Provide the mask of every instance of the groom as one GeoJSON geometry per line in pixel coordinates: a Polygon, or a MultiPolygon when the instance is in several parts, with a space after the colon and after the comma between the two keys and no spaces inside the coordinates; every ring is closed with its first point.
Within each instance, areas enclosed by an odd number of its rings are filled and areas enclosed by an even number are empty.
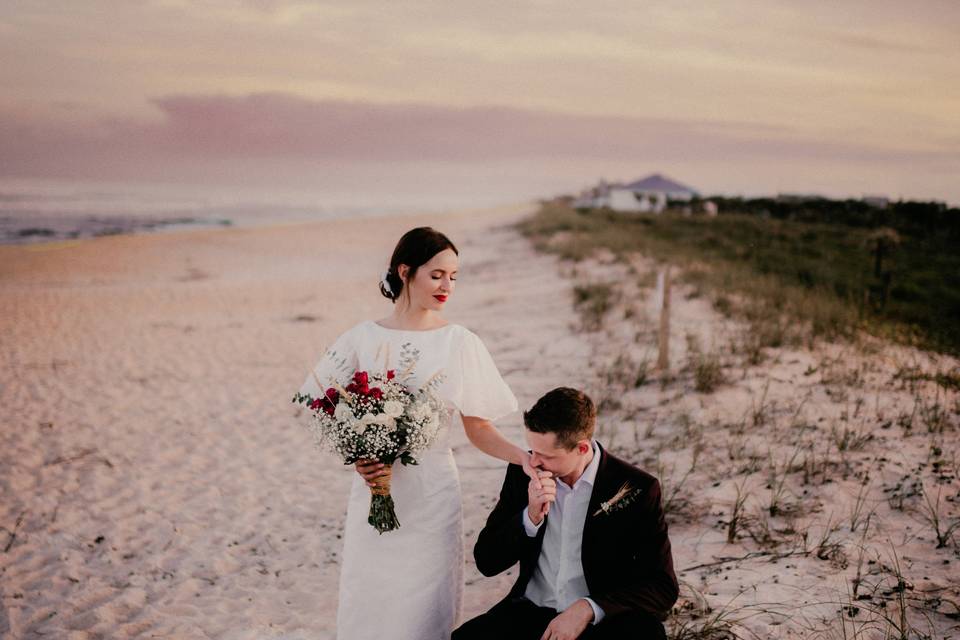
{"type": "Polygon", "coordinates": [[[479,535],[474,551],[477,567],[486,577],[495,575],[520,562],[519,577],[508,596],[486,613],[467,622],[453,633],[452,640],[490,639],[542,640],[666,638],[662,622],[677,598],[678,591],[658,482],[654,477],[605,451],[593,438],[597,410],[588,396],[578,390],[562,387],[546,393],[524,416],[527,440],[532,450],[532,464],[539,469],[540,487],[516,465],[509,465],[498,502],[479,535]]]}

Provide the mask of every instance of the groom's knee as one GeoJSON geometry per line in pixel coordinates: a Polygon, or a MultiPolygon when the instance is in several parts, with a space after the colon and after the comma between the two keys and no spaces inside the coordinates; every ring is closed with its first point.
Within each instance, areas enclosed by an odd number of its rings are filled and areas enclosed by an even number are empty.
{"type": "Polygon", "coordinates": [[[451,640],[479,640],[486,637],[489,630],[485,620],[486,616],[482,615],[468,621],[453,631],[451,640]]]}
{"type": "Polygon", "coordinates": [[[580,637],[591,640],[666,640],[666,633],[663,624],[653,616],[645,613],[631,612],[606,618],[594,627],[588,627],[589,633],[580,637]]]}
{"type": "Polygon", "coordinates": [[[451,640],[485,640],[491,637],[491,633],[495,634],[498,620],[495,608],[492,612],[488,612],[469,620],[453,631],[451,640]]]}
{"type": "Polygon", "coordinates": [[[487,612],[466,622],[453,632],[451,640],[488,640],[500,638],[531,640],[538,640],[551,619],[558,613],[554,610],[537,606],[524,598],[509,598],[499,603],[487,612]]]}

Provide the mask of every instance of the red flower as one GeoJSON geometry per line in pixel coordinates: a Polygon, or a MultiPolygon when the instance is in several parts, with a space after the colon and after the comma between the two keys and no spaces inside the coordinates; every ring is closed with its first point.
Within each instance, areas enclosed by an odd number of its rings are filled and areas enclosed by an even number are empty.
{"type": "Polygon", "coordinates": [[[326,396],[332,403],[336,404],[339,399],[339,392],[334,388],[329,388],[326,392],[326,396]]]}
{"type": "Polygon", "coordinates": [[[310,405],[309,404],[310,409],[315,411],[320,408],[323,399],[319,398],[317,398],[312,401],[310,405]]]}
{"type": "Polygon", "coordinates": [[[367,395],[369,392],[369,386],[365,382],[361,384],[355,383],[349,384],[346,388],[347,392],[354,393],[361,395],[367,395]]]}
{"type": "Polygon", "coordinates": [[[353,381],[360,386],[364,386],[368,384],[368,376],[367,372],[363,371],[359,371],[354,374],[353,381]]]}
{"type": "Polygon", "coordinates": [[[325,412],[330,415],[334,415],[335,411],[335,406],[328,398],[324,398],[322,402],[322,407],[325,412]]]}
{"type": "Polygon", "coordinates": [[[386,374],[387,376],[387,380],[392,380],[395,376],[395,371],[393,370],[387,370],[386,374]]]}
{"type": "Polygon", "coordinates": [[[369,390],[369,396],[377,400],[381,400],[383,397],[383,393],[381,389],[377,387],[375,387],[369,390]]]}

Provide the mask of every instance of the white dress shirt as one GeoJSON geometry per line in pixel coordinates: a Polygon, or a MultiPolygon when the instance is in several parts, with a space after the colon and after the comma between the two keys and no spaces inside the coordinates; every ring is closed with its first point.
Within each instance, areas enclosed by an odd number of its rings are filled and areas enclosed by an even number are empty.
{"type": "MultiPolygon", "coordinates": [[[[593,441],[593,458],[572,488],[558,478],[556,501],[551,507],[546,522],[546,529],[537,565],[525,591],[525,596],[536,605],[564,611],[579,599],[585,599],[592,607],[594,614],[593,624],[599,624],[605,613],[588,595],[589,591],[584,575],[581,557],[583,530],[601,455],[597,446],[593,441]]],[[[522,517],[527,536],[535,537],[545,520],[534,526],[528,511],[526,507],[522,517]]]]}

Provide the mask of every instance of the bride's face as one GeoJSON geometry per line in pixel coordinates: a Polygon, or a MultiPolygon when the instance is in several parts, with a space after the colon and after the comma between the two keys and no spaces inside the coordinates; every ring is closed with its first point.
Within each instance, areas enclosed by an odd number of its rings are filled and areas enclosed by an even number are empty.
{"type": "Polygon", "coordinates": [[[405,273],[407,269],[401,269],[401,277],[406,281],[405,288],[409,292],[411,309],[420,309],[441,311],[453,293],[457,276],[459,263],[457,254],[452,249],[445,249],[434,256],[427,262],[418,268],[412,279],[407,279],[405,273]]]}

